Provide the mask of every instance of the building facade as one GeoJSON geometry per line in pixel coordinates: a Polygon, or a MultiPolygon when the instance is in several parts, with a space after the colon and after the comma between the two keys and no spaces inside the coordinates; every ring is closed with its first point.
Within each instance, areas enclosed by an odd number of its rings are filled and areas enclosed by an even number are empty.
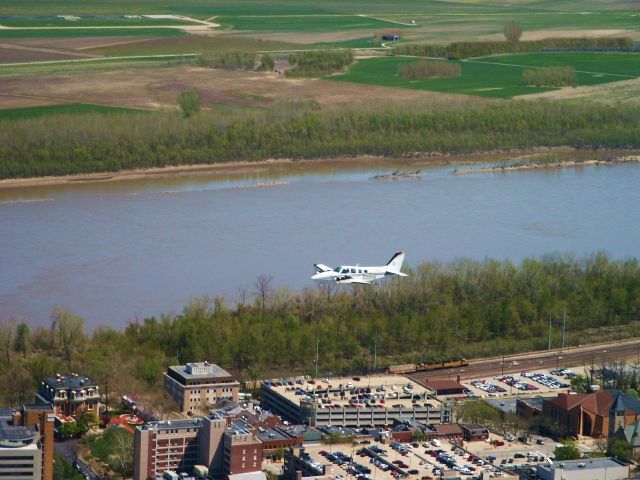
{"type": "Polygon", "coordinates": [[[0,478],[15,480],[53,480],[53,431],[54,417],[52,409],[39,406],[24,406],[21,411],[4,410],[0,411],[0,478]]]}
{"type": "Polygon", "coordinates": [[[596,458],[594,459],[576,460],[557,462],[549,466],[538,465],[537,469],[537,473],[540,480],[621,480],[629,477],[629,466],[613,458],[596,458]]]}
{"type": "Polygon", "coordinates": [[[181,366],[170,366],[164,376],[164,387],[168,394],[177,402],[180,409],[183,413],[193,412],[203,407],[205,409],[210,407],[220,400],[226,399],[238,401],[239,383],[228,372],[216,365],[206,362],[191,363],[181,366]]]}
{"type": "Polygon", "coordinates": [[[231,418],[216,412],[206,417],[187,420],[152,422],[136,429],[134,443],[134,480],[145,480],[163,475],[167,471],[191,474],[197,465],[204,466],[214,478],[225,478],[230,475],[261,471],[263,458],[263,447],[253,427],[241,421],[231,422],[231,418]]]}
{"type": "Polygon", "coordinates": [[[36,402],[42,404],[49,404],[53,406],[54,414],[59,417],[69,417],[76,420],[83,411],[90,411],[97,416],[99,415],[99,402],[100,398],[98,386],[94,381],[86,377],[74,373],[72,374],[57,374],[54,376],[46,378],[42,381],[36,394],[36,402]]]}

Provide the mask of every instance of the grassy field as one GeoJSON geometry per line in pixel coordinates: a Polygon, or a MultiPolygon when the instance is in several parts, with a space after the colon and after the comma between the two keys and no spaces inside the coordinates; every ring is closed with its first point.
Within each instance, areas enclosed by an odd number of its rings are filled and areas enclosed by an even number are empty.
{"type": "Polygon", "coordinates": [[[19,27],[23,28],[28,27],[87,27],[110,26],[122,27],[143,26],[189,25],[195,22],[178,19],[154,18],[128,18],[124,17],[114,18],[83,18],[76,20],[68,20],[64,18],[51,18],[27,17],[25,18],[0,18],[0,25],[12,27],[19,27]]]}
{"type": "Polygon", "coordinates": [[[453,93],[458,93],[500,98],[510,98],[514,96],[553,90],[552,88],[522,86],[522,70],[531,66],[572,66],[577,70],[578,85],[595,85],[640,76],[640,54],[594,53],[544,53],[488,57],[460,62],[463,76],[455,78],[436,78],[421,80],[411,80],[399,77],[397,73],[400,67],[407,63],[415,62],[416,58],[396,57],[373,58],[359,61],[344,74],[336,75],[327,78],[336,81],[342,81],[453,93]]]}
{"type": "Polygon", "coordinates": [[[69,114],[71,115],[93,113],[109,114],[127,112],[140,112],[141,110],[118,107],[75,103],[71,104],[52,105],[20,108],[0,110],[0,122],[8,120],[14,120],[39,117],[51,115],[69,114]]]}
{"type": "Polygon", "coordinates": [[[154,36],[159,37],[180,36],[185,35],[185,32],[179,29],[167,28],[157,27],[159,28],[96,28],[89,29],[75,28],[53,29],[31,29],[27,28],[21,29],[0,29],[0,39],[52,38],[86,37],[109,36],[154,36]]]}
{"type": "Polygon", "coordinates": [[[216,22],[224,26],[239,30],[290,32],[320,32],[343,31],[366,29],[382,29],[392,27],[396,29],[401,26],[390,22],[373,18],[354,15],[301,15],[299,16],[227,16],[216,18],[216,22]]]}

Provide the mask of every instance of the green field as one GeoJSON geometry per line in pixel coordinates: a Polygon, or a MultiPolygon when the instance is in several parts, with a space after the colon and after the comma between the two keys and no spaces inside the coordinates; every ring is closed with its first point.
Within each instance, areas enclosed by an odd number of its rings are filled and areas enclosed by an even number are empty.
{"type": "Polygon", "coordinates": [[[572,66],[576,69],[578,85],[592,85],[611,82],[640,76],[640,54],[623,53],[588,52],[590,53],[543,53],[494,56],[459,62],[462,68],[462,76],[455,78],[436,78],[421,80],[411,80],[399,77],[397,73],[400,67],[407,63],[415,62],[416,58],[400,57],[387,57],[362,60],[351,66],[348,72],[326,78],[335,81],[342,81],[452,93],[456,93],[501,98],[506,98],[551,90],[554,88],[532,87],[522,85],[522,70],[531,66],[572,66]]]}
{"type": "Polygon", "coordinates": [[[93,113],[109,114],[127,112],[140,112],[144,110],[88,104],[74,103],[73,104],[51,105],[20,108],[0,110],[0,121],[33,118],[51,115],[69,114],[72,115],[93,113]]]}
{"type": "Polygon", "coordinates": [[[20,29],[0,29],[0,39],[46,38],[88,37],[105,36],[154,36],[159,37],[180,36],[185,35],[185,32],[179,29],[167,28],[157,27],[159,28],[95,28],[87,29],[79,28],[49,29],[45,28],[41,29],[32,29],[28,28],[20,29]]]}
{"type": "Polygon", "coordinates": [[[177,19],[135,18],[128,18],[124,17],[118,18],[83,18],[76,20],[68,20],[64,18],[42,18],[35,17],[31,18],[0,18],[0,25],[12,27],[71,27],[87,27],[110,26],[122,27],[143,26],[189,25],[195,23],[193,22],[177,19]]]}
{"type": "Polygon", "coordinates": [[[402,26],[387,21],[353,15],[303,15],[295,16],[227,16],[216,18],[216,23],[238,30],[291,32],[324,32],[368,29],[372,30],[390,28],[396,29],[402,26]]]}

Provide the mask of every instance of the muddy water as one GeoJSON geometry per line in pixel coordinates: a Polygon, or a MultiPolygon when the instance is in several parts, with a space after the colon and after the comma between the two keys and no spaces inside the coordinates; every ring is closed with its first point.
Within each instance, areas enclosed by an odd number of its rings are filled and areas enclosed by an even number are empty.
{"type": "Polygon", "coordinates": [[[377,264],[385,262],[395,250],[406,249],[408,262],[413,265],[423,261],[490,257],[515,260],[555,252],[583,255],[602,249],[617,259],[640,255],[640,168],[639,164],[455,176],[451,165],[424,169],[421,179],[371,181],[371,176],[390,172],[396,165],[372,161],[364,166],[338,162],[312,168],[287,165],[269,169],[241,169],[197,175],[0,190],[0,319],[25,319],[33,325],[47,324],[52,306],[61,305],[85,317],[90,328],[102,324],[122,327],[131,319],[181,310],[190,297],[223,295],[233,304],[243,286],[251,293],[257,274],[272,274],[274,286],[310,287],[313,262],[377,264]],[[256,184],[274,185],[255,189],[256,184]]]}

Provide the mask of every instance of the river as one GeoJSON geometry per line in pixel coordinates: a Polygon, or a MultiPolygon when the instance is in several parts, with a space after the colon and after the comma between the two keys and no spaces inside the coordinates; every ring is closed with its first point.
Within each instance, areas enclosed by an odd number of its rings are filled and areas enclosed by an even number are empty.
{"type": "Polygon", "coordinates": [[[447,261],[461,257],[521,260],[553,252],[587,255],[602,250],[614,258],[640,257],[640,164],[454,176],[452,166],[425,168],[420,179],[373,181],[369,177],[395,169],[393,163],[372,162],[361,164],[333,162],[316,168],[280,167],[117,181],[0,189],[0,320],[13,319],[36,325],[48,325],[52,307],[58,304],[86,318],[89,329],[102,325],[123,328],[128,321],[162,313],[179,312],[191,297],[224,295],[228,304],[234,304],[242,287],[251,295],[257,275],[272,275],[274,286],[288,286],[294,290],[312,286],[313,263],[320,262],[333,266],[343,263],[384,264],[396,250],[405,250],[410,266],[426,261],[447,261]],[[276,186],[252,189],[257,183],[282,182],[276,186]]]}

